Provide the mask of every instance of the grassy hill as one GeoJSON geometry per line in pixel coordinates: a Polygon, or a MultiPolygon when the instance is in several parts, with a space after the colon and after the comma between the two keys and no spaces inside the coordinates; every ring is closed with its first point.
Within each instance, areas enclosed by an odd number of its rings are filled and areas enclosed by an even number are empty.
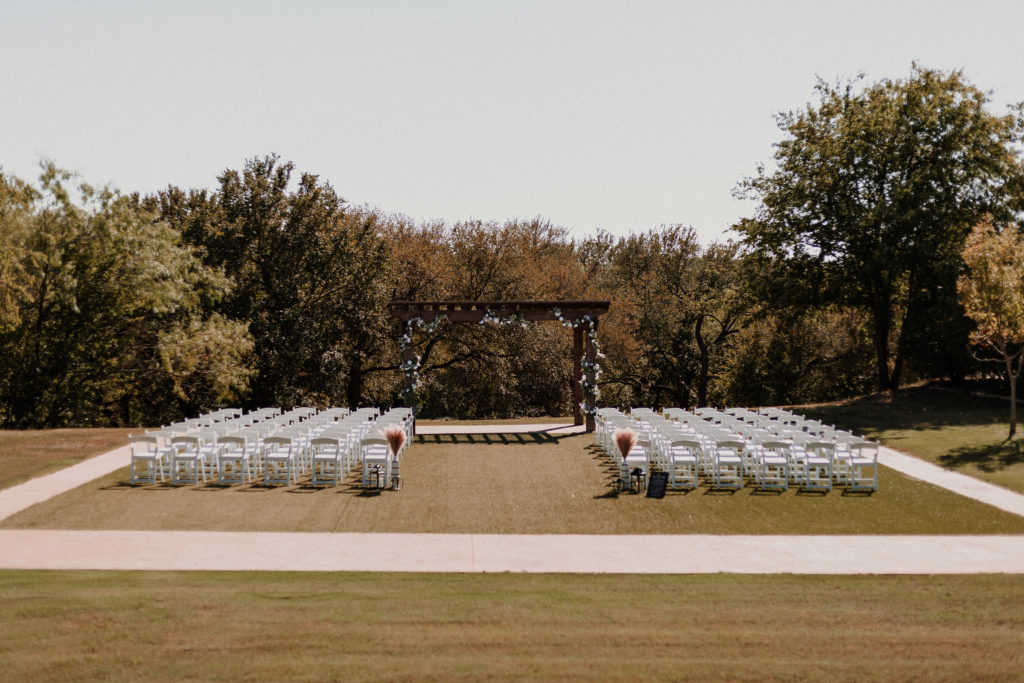
{"type": "Polygon", "coordinates": [[[1007,440],[1009,407],[1007,400],[977,395],[965,391],[927,386],[901,390],[893,396],[880,394],[829,404],[790,407],[794,411],[878,440],[895,449],[912,454],[948,468],[1024,493],[1024,437],[1020,434],[1012,441],[1007,440]]]}

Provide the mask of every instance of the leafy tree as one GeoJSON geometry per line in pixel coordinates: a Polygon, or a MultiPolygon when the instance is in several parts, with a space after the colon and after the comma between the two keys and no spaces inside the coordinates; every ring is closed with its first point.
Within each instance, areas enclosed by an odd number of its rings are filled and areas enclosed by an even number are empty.
{"type": "MultiPolygon", "coordinates": [[[[468,221],[449,226],[437,223],[418,226],[399,218],[389,226],[395,299],[484,301],[521,299],[544,300],[584,297],[588,290],[566,231],[541,220],[494,222],[468,221]]],[[[554,323],[519,326],[443,324],[429,334],[416,333],[416,352],[422,359],[419,403],[424,414],[462,415],[476,417],[566,413],[571,403],[571,334],[554,323]]],[[[397,353],[393,353],[381,366],[397,369],[397,353]]]]}
{"type": "MultiPolygon", "coordinates": [[[[611,341],[606,350],[609,360],[606,384],[629,386],[628,394],[613,390],[607,394],[626,404],[698,406],[708,405],[711,388],[726,349],[746,318],[748,305],[738,293],[736,247],[731,245],[712,245],[702,251],[693,230],[678,225],[620,239],[608,252],[608,263],[603,275],[605,288],[612,293],[613,306],[608,317],[611,341]],[[629,332],[621,335],[616,327],[624,324],[629,332]]],[[[601,251],[598,245],[584,245],[583,254],[593,254],[601,251]]]]}
{"type": "Polygon", "coordinates": [[[938,306],[953,306],[953,297],[935,294],[953,291],[960,263],[959,254],[970,227],[983,213],[1003,208],[1009,185],[1019,173],[1013,144],[1020,139],[1020,123],[1011,115],[1000,117],[987,111],[988,96],[965,80],[961,72],[945,73],[914,66],[907,80],[886,80],[862,87],[852,82],[843,87],[817,83],[818,102],[805,110],[780,114],[776,120],[787,137],[777,145],[774,171],[760,167],[756,175],[740,182],[738,195],[760,201],[754,216],[736,225],[761,265],[766,297],[802,305],[845,304],[865,310],[871,322],[878,387],[898,388],[906,362],[914,356],[913,340],[923,338],[921,327],[949,316],[935,312],[938,306]]]}
{"type": "Polygon", "coordinates": [[[997,362],[1003,362],[1010,385],[1010,415],[1009,440],[1014,437],[1016,430],[1017,384],[1024,366],[1024,236],[1013,223],[997,233],[991,216],[987,216],[973,228],[962,253],[968,272],[959,279],[957,287],[965,310],[976,326],[971,335],[972,342],[989,348],[998,354],[997,362]]]}
{"type": "MultiPolygon", "coordinates": [[[[159,419],[159,408],[142,399],[168,378],[158,363],[162,337],[206,334],[209,322],[199,314],[203,299],[214,300],[227,284],[221,276],[203,266],[174,230],[139,209],[136,203],[112,190],[79,184],[76,198],[67,186],[74,176],[47,163],[38,190],[9,177],[0,182],[0,233],[12,240],[4,246],[16,261],[5,264],[6,324],[0,334],[0,419],[5,426],[22,428],[115,423],[130,424],[159,419]]],[[[245,389],[245,373],[237,367],[237,359],[218,358],[203,372],[226,373],[214,379],[215,388],[203,397],[214,403],[245,389]]],[[[246,336],[236,329],[226,329],[221,347],[245,349],[246,336]]]]}
{"type": "Polygon", "coordinates": [[[293,190],[291,184],[295,166],[273,155],[248,161],[242,171],[228,170],[221,174],[218,191],[210,195],[171,188],[145,200],[200,250],[207,265],[223,270],[233,283],[229,292],[215,309],[228,319],[245,322],[254,340],[256,375],[251,384],[251,403],[262,405],[358,405],[363,401],[366,363],[390,337],[386,306],[388,295],[388,248],[376,213],[352,210],[330,185],[311,174],[301,174],[293,190]]]}
{"type": "Polygon", "coordinates": [[[821,308],[807,311],[794,309],[762,312],[737,335],[726,359],[720,389],[728,405],[761,406],[795,404],[834,400],[868,392],[873,384],[871,355],[862,312],[849,308],[835,310],[821,308]]]}

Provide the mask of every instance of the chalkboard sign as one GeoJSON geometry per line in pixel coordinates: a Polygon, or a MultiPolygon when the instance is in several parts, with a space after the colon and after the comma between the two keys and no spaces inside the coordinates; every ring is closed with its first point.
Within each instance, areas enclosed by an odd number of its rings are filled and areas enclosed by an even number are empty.
{"type": "Polygon", "coordinates": [[[651,498],[664,498],[666,492],[668,480],[668,472],[652,472],[649,478],[646,497],[651,498]]]}

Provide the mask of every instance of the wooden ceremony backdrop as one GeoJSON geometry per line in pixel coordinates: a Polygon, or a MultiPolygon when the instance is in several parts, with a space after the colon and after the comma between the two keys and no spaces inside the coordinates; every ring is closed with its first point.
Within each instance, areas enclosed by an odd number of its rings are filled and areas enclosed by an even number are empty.
{"type": "MultiPolygon", "coordinates": [[[[608,312],[610,301],[393,301],[390,305],[390,313],[404,324],[408,320],[418,318],[428,324],[443,313],[451,323],[479,323],[487,316],[505,319],[518,315],[526,322],[547,321],[560,321],[554,310],[559,309],[563,320],[576,321],[589,316],[593,322],[593,328],[596,334],[599,316],[608,312]]],[[[591,369],[596,361],[596,350],[584,326],[574,327],[573,360],[573,404],[574,424],[581,425],[585,422],[587,431],[592,432],[595,428],[593,415],[584,415],[580,406],[584,398],[582,382],[584,376],[582,359],[586,358],[591,369]]],[[[403,362],[415,359],[415,347],[410,343],[403,352],[403,362]]],[[[593,383],[597,380],[589,369],[586,375],[587,383],[593,383]]],[[[411,386],[413,379],[407,375],[406,380],[407,387],[411,386]]]]}

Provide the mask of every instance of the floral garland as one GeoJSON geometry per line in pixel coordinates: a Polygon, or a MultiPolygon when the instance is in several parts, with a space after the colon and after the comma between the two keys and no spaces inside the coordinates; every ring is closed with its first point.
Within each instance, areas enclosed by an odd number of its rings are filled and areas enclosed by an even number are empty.
{"type": "Polygon", "coordinates": [[[600,346],[596,331],[596,321],[589,314],[575,320],[569,320],[564,317],[560,309],[556,307],[553,311],[554,315],[564,327],[575,329],[581,327],[585,329],[589,340],[595,350],[595,361],[590,361],[585,358],[581,360],[581,366],[584,372],[584,376],[581,381],[584,395],[584,402],[580,404],[581,411],[590,417],[597,414],[597,400],[600,396],[600,391],[597,382],[602,373],[599,360],[605,358],[604,354],[600,351],[600,346]],[[588,376],[593,376],[594,382],[588,381],[588,376]]]}
{"type": "Polygon", "coordinates": [[[477,323],[482,326],[489,324],[497,326],[503,326],[511,324],[518,324],[524,328],[529,327],[522,313],[517,312],[507,317],[503,318],[494,314],[489,309],[485,311],[483,318],[477,323]]]}
{"type": "MultiPolygon", "coordinates": [[[[429,324],[419,317],[413,317],[406,321],[406,328],[399,340],[402,357],[413,342],[413,334],[416,329],[424,330],[429,334],[435,332],[442,322],[447,321],[447,315],[441,312],[429,324]]],[[[420,372],[422,357],[414,354],[413,358],[404,361],[399,365],[407,380],[406,386],[402,392],[406,399],[411,404],[421,384],[420,372]]]]}

